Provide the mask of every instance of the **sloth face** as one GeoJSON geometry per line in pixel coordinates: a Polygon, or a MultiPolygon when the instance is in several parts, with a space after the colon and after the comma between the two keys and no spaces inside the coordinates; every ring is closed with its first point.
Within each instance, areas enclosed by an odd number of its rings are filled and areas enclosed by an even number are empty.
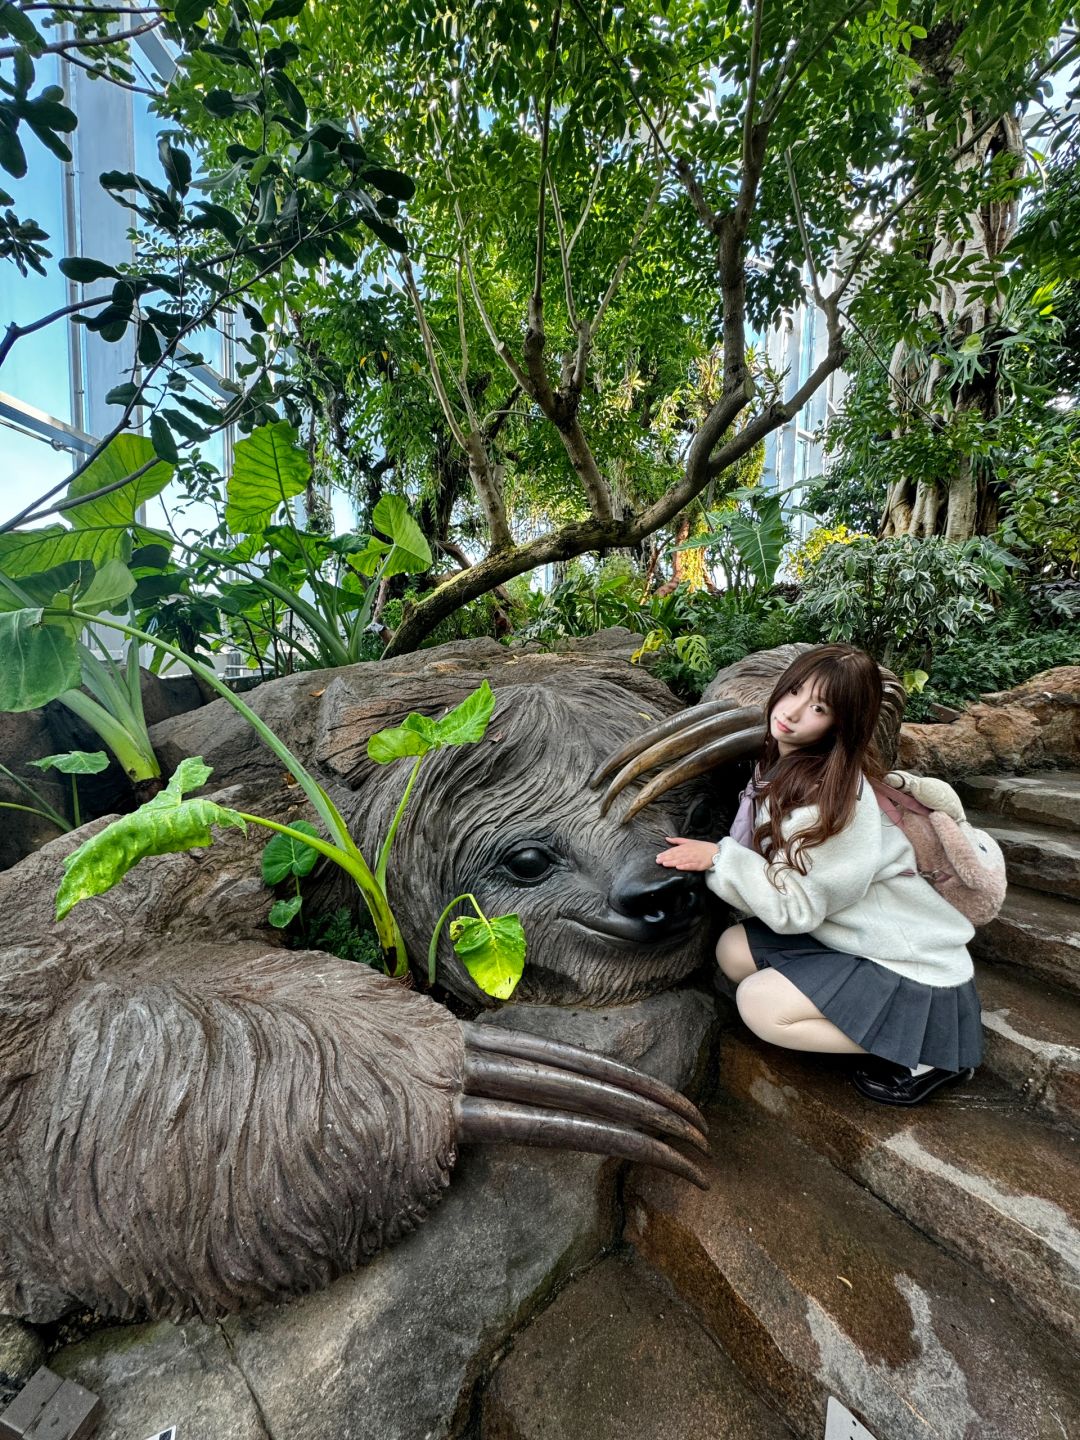
{"type": "MultiPolygon", "coordinates": [[[[696,969],[709,952],[710,920],[702,877],[663,869],[654,862],[666,834],[685,833],[688,797],[676,792],[622,826],[623,802],[602,817],[599,793],[587,788],[591,772],[610,751],[661,718],[654,707],[613,684],[593,680],[585,687],[508,686],[497,689],[497,708],[484,742],[439,753],[427,759],[394,844],[389,894],[411,954],[424,956],[438,915],[453,896],[473,892],[486,914],[519,913],[528,941],[526,967],[515,1000],[596,1005],[625,1002],[670,985],[696,969]]],[[[356,826],[362,848],[375,849],[405,784],[404,765],[373,775],[360,792],[356,826]]],[[[443,983],[470,1002],[493,1003],[473,985],[445,936],[440,942],[439,973],[443,983]]]]}

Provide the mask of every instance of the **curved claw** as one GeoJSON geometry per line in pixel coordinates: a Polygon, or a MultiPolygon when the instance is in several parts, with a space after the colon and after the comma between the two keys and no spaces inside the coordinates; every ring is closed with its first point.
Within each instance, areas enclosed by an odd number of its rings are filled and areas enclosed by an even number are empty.
{"type": "Polygon", "coordinates": [[[645,746],[651,747],[672,735],[682,733],[689,717],[694,716],[694,723],[714,715],[739,708],[739,702],[725,699],[702,703],[683,711],[656,725],[628,742],[599,766],[590,777],[589,788],[596,789],[606,779],[639,754],[645,746]]]}
{"type": "Polygon", "coordinates": [[[550,1040],[524,1031],[503,1029],[499,1026],[462,1022],[467,1052],[486,1052],[535,1062],[613,1085],[650,1100],[681,1117],[702,1134],[707,1134],[708,1127],[702,1115],[690,1100],[663,1082],[633,1067],[565,1042],[550,1040]]]}
{"type": "Polygon", "coordinates": [[[636,796],[619,823],[626,824],[642,809],[661,795],[721,764],[755,755],[759,752],[765,736],[765,726],[761,724],[721,738],[699,749],[678,764],[662,771],[636,796]]]}
{"type": "Polygon", "coordinates": [[[676,1150],[659,1140],[628,1127],[606,1120],[595,1120],[581,1115],[562,1113],[540,1107],[486,1099],[463,1097],[458,1104],[458,1139],[461,1143],[493,1141],[580,1150],[653,1165],[679,1175],[704,1190],[709,1187],[700,1169],[676,1150]]]}
{"type": "Polygon", "coordinates": [[[708,1143],[704,1135],[688,1121],[656,1102],[609,1083],[532,1061],[497,1055],[493,1052],[476,1054],[466,1048],[465,1095],[519,1102],[613,1120],[626,1125],[681,1141],[707,1153],[708,1143]]]}
{"type": "MultiPolygon", "coordinates": [[[[645,771],[677,759],[691,751],[705,753],[709,743],[746,730],[750,725],[762,725],[763,715],[759,706],[728,707],[721,713],[698,717],[687,723],[691,711],[684,714],[681,726],[656,739],[660,727],[639,737],[637,753],[619,771],[611,781],[601,801],[601,814],[605,814],[618,794],[645,771]]],[[[693,771],[694,775],[702,773],[701,769],[693,771]]],[[[672,787],[665,784],[664,790],[672,787]]]]}

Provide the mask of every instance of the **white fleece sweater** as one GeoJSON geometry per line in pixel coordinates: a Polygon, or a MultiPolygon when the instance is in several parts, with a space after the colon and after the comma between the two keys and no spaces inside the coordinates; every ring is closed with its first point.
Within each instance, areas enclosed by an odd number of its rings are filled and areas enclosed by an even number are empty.
{"type": "MultiPolygon", "coordinates": [[[[852,820],[841,832],[803,854],[808,873],[804,876],[790,866],[769,867],[765,858],[726,836],[706,880],[710,889],[733,906],[756,917],[780,934],[809,934],[831,948],[871,960],[903,976],[932,986],[953,987],[971,979],[974,970],[966,946],[974,934],[973,925],[917,874],[913,848],[901,830],[883,813],[868,782],[863,783],[852,820]]],[[[817,807],[808,806],[795,809],[782,826],[785,836],[810,828],[817,816],[817,807]]],[[[758,808],[755,825],[768,813],[766,800],[758,808]]]]}

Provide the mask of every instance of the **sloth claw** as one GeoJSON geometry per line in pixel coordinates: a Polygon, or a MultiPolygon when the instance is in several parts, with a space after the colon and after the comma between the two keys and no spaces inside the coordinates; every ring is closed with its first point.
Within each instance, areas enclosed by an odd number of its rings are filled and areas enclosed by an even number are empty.
{"type": "Polygon", "coordinates": [[[703,1119],[692,1104],[668,1086],[632,1068],[574,1046],[518,1032],[467,1024],[464,1093],[457,1107],[459,1142],[497,1141],[583,1150],[656,1165],[706,1188],[704,1178],[697,1166],[658,1136],[708,1150],[703,1119]]]}
{"type": "Polygon", "coordinates": [[[666,766],[640,791],[621,819],[624,824],[657,797],[717,766],[758,752],[765,734],[763,710],[757,706],[738,706],[728,701],[713,701],[691,708],[643,733],[607,760],[591,777],[590,784],[595,788],[606,778],[613,775],[601,800],[601,813],[605,815],[619,793],[646,771],[661,765],[666,766]]]}
{"type": "Polygon", "coordinates": [[[703,1173],[694,1163],[663,1142],[629,1127],[605,1120],[595,1120],[579,1114],[563,1113],[533,1106],[467,1097],[458,1102],[458,1140],[462,1143],[490,1141],[579,1150],[657,1166],[688,1180],[703,1191],[709,1188],[703,1173]]]}

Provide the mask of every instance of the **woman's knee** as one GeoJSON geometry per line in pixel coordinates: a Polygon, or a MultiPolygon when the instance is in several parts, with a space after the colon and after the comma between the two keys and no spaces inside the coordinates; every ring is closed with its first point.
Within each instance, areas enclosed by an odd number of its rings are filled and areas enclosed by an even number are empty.
{"type": "Polygon", "coordinates": [[[720,970],[728,979],[737,983],[756,973],[756,968],[743,925],[736,925],[725,930],[719,939],[716,949],[716,956],[720,970]]]}

